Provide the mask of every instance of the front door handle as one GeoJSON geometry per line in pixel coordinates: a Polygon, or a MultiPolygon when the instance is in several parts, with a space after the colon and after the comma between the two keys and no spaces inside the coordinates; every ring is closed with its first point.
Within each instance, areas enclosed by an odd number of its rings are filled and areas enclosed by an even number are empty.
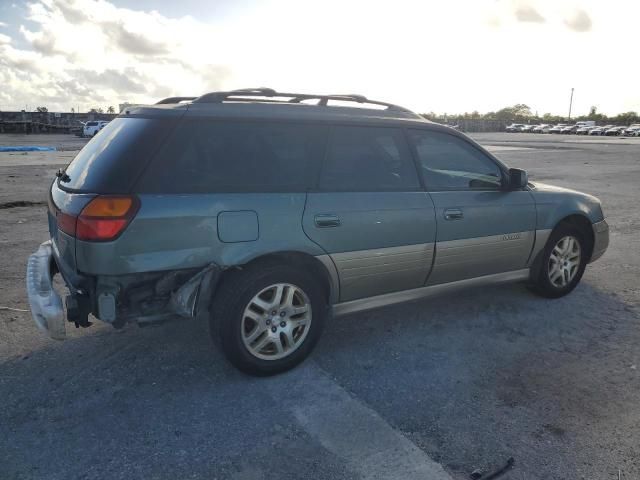
{"type": "Polygon", "coordinates": [[[337,227],[341,226],[341,222],[338,216],[333,214],[317,214],[314,218],[315,225],[320,228],[337,227]]]}
{"type": "Polygon", "coordinates": [[[447,209],[445,210],[444,211],[444,219],[447,220],[458,220],[463,219],[463,214],[462,210],[458,209],[447,209]]]}

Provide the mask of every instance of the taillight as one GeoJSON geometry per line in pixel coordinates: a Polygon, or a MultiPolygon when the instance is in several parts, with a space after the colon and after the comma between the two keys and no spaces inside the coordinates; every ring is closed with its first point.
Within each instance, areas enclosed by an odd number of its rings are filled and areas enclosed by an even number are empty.
{"type": "Polygon", "coordinates": [[[76,232],[76,222],[77,218],[73,215],[70,215],[57,210],[55,214],[57,226],[61,231],[71,236],[75,236],[76,232]]]}
{"type": "Polygon", "coordinates": [[[76,238],[80,240],[93,241],[108,241],[113,240],[119,236],[126,228],[137,212],[140,203],[136,197],[126,196],[97,196],[86,205],[77,218],[75,232],[76,238]]]}

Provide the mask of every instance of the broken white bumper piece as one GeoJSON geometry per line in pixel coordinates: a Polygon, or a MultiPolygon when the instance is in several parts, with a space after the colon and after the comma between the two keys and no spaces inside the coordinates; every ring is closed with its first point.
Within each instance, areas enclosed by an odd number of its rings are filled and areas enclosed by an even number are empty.
{"type": "Polygon", "coordinates": [[[53,274],[52,269],[54,260],[50,240],[40,245],[37,251],[31,255],[28,260],[26,277],[28,300],[33,319],[39,329],[45,332],[53,339],[62,340],[66,339],[65,316],[61,296],[53,289],[52,280],[53,274]]]}

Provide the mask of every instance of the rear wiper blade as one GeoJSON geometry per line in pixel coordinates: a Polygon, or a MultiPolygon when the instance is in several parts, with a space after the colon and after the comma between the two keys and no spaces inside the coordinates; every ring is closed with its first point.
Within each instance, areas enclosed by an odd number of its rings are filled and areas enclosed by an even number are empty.
{"type": "Polygon", "coordinates": [[[60,168],[56,173],[56,177],[58,177],[59,178],[61,182],[65,182],[66,183],[70,181],[71,180],[70,178],[64,170],[60,168]]]}

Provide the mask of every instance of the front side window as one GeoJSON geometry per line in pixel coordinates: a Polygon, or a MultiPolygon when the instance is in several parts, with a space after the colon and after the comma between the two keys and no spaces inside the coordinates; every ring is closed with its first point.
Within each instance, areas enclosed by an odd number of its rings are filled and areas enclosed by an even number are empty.
{"type": "Polygon", "coordinates": [[[441,132],[424,130],[409,130],[410,138],[416,149],[420,166],[423,172],[426,185],[429,190],[487,190],[500,189],[502,184],[502,171],[494,161],[478,149],[456,136],[441,132]]]}
{"type": "Polygon", "coordinates": [[[401,130],[394,128],[336,126],[331,129],[327,150],[320,178],[319,189],[326,191],[390,191],[399,190],[410,191],[419,189],[419,182],[415,168],[401,130]]]}

